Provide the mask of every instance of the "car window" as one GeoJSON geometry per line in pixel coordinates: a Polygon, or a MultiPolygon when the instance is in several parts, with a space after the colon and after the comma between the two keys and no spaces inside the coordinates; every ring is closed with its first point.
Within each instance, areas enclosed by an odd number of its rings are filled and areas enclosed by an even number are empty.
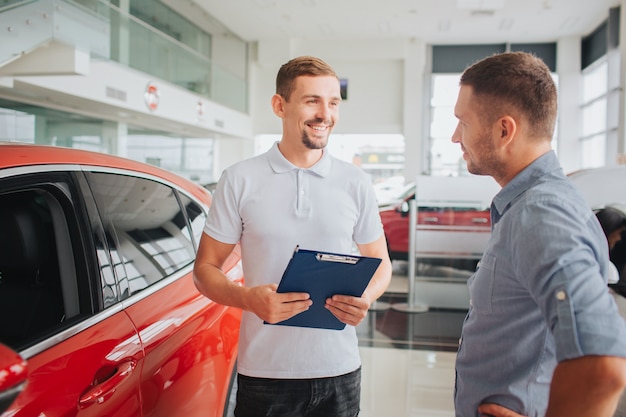
{"type": "Polygon", "coordinates": [[[63,207],[71,207],[63,192],[56,188],[57,192],[50,192],[56,187],[50,182],[38,185],[34,183],[18,187],[12,191],[0,192],[0,317],[0,341],[18,351],[23,349],[43,339],[81,313],[78,276],[76,264],[74,259],[85,256],[72,243],[69,224],[75,224],[63,207]]]}
{"type": "Polygon", "coordinates": [[[162,183],[149,179],[111,173],[91,172],[86,174],[105,226],[114,269],[118,280],[119,290],[123,297],[132,295],[189,265],[195,260],[195,250],[192,235],[190,235],[186,214],[182,209],[174,189],[162,183]]]}
{"type": "MultiPolygon", "coordinates": [[[[203,232],[207,215],[201,207],[201,206],[182,193],[180,195],[181,202],[184,207],[191,226],[191,235],[196,246],[196,250],[203,232]]],[[[189,230],[186,226],[182,231],[189,237],[189,230]]]]}

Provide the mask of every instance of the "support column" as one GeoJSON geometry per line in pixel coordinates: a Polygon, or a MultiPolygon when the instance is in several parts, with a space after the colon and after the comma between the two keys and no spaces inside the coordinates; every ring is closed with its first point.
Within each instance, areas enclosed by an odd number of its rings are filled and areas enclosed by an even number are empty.
{"type": "Polygon", "coordinates": [[[559,40],[557,46],[557,65],[559,100],[558,121],[568,121],[568,123],[558,123],[556,141],[553,145],[557,153],[562,166],[566,173],[579,169],[581,165],[580,140],[582,128],[581,111],[579,106],[582,86],[582,79],[580,67],[581,57],[581,37],[567,37],[559,40]]]}
{"type": "Polygon", "coordinates": [[[404,176],[407,182],[412,181],[427,168],[427,159],[429,143],[428,138],[428,126],[423,122],[424,106],[428,103],[429,97],[425,97],[428,90],[424,88],[424,83],[427,76],[425,68],[425,59],[427,52],[427,48],[423,41],[416,39],[411,39],[407,44],[404,66],[404,76],[403,131],[405,142],[405,153],[404,176]]]}

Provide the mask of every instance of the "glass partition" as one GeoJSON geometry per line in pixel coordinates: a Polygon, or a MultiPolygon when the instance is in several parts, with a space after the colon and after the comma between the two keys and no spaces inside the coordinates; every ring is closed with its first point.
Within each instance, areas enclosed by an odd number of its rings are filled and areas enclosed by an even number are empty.
{"type": "MultiPolygon", "coordinates": [[[[93,57],[109,59],[172,83],[193,92],[206,97],[217,103],[241,112],[247,112],[247,84],[245,79],[223,68],[207,56],[210,52],[211,35],[202,31],[190,22],[175,33],[170,29],[171,36],[158,30],[137,17],[125,12],[111,3],[101,0],[62,0],[81,7],[110,21],[111,57],[93,57]],[[190,31],[189,26],[196,28],[190,31]]],[[[180,26],[184,18],[180,17],[178,21],[180,26]]],[[[174,10],[169,10],[170,14],[175,14],[174,10]]]]}

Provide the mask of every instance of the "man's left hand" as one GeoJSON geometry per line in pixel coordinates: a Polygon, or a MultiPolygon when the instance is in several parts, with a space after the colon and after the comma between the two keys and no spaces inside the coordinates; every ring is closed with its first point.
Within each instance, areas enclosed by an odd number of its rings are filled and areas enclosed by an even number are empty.
{"type": "Polygon", "coordinates": [[[342,322],[354,326],[360,324],[367,315],[370,305],[370,303],[368,299],[364,297],[357,297],[342,295],[333,295],[332,297],[327,299],[325,307],[338,319],[342,322]]]}

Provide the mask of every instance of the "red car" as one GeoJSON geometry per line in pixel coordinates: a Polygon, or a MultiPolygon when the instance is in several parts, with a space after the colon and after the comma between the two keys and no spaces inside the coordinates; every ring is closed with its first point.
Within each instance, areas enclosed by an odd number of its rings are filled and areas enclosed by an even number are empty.
{"type": "MultiPolygon", "coordinates": [[[[441,191],[435,190],[435,195],[440,200],[430,199],[430,205],[421,205],[417,207],[416,242],[416,255],[419,261],[426,263],[473,268],[480,257],[490,235],[491,224],[489,208],[478,199],[472,200],[465,198],[446,198],[446,192],[443,187],[441,191]]],[[[407,260],[409,244],[409,202],[415,199],[415,186],[408,188],[398,204],[379,207],[383,226],[391,259],[407,260]]],[[[451,179],[444,178],[444,184],[456,181],[476,181],[472,178],[451,179]]],[[[465,184],[460,182],[460,186],[452,191],[452,195],[460,195],[465,184]]],[[[492,193],[492,188],[485,188],[487,194],[492,193]]]]}
{"type": "MultiPolygon", "coordinates": [[[[203,187],[156,167],[108,155],[63,148],[18,144],[0,144],[0,377],[0,412],[2,417],[75,416],[186,416],[223,416],[228,400],[238,349],[240,310],[216,304],[199,294],[192,281],[193,262],[210,202],[210,194],[203,187]]],[[[225,271],[235,282],[244,282],[238,250],[227,261],[225,271]]]]}

